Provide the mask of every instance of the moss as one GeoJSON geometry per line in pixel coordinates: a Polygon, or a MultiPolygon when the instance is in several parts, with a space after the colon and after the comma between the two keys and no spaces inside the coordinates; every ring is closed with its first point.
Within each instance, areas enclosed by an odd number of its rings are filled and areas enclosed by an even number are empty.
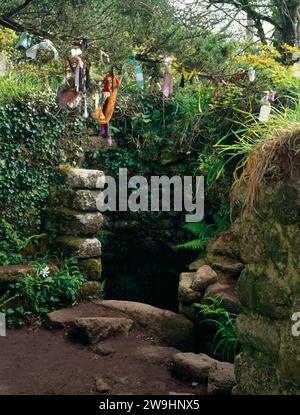
{"type": "Polygon", "coordinates": [[[296,223],[300,222],[300,207],[297,202],[298,196],[298,192],[295,187],[284,184],[278,189],[276,196],[274,198],[272,208],[273,214],[278,221],[282,224],[287,225],[296,223]]]}
{"type": "Polygon", "coordinates": [[[91,281],[97,281],[101,279],[102,266],[101,259],[95,258],[90,258],[88,259],[80,260],[79,265],[78,263],[79,268],[87,279],[91,281]]]}
{"type": "Polygon", "coordinates": [[[280,272],[280,273],[284,273],[286,266],[288,262],[289,252],[288,247],[285,246],[285,242],[282,238],[280,234],[273,228],[268,226],[268,230],[264,233],[264,237],[267,254],[280,272]]]}
{"type": "Polygon", "coordinates": [[[95,281],[86,281],[80,288],[78,292],[78,295],[80,299],[81,300],[100,299],[102,294],[101,289],[101,285],[99,282],[95,281]]]}

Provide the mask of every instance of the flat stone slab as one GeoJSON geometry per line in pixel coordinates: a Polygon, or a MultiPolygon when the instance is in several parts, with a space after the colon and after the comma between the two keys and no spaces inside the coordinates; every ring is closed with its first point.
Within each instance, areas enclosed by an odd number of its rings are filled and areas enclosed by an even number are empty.
{"type": "Polygon", "coordinates": [[[66,327],[72,323],[76,318],[85,317],[124,317],[133,320],[136,325],[147,330],[154,336],[169,346],[177,347],[181,350],[191,348],[193,344],[193,323],[183,316],[167,310],[163,310],[149,305],[135,302],[111,300],[104,300],[102,301],[92,301],[49,313],[48,317],[50,325],[58,327],[66,327]]]}
{"type": "Polygon", "coordinates": [[[134,322],[130,319],[126,318],[102,317],[89,317],[85,318],[78,318],[74,320],[70,327],[70,332],[77,337],[81,338],[85,340],[91,344],[95,344],[112,336],[120,334],[127,336],[132,328],[134,322]]]}
{"type": "Polygon", "coordinates": [[[141,326],[147,329],[170,346],[178,347],[181,349],[191,349],[193,342],[193,323],[183,316],[184,315],[177,314],[171,311],[162,309],[146,304],[128,301],[105,300],[100,303],[106,307],[123,312],[141,326]]]}
{"type": "Polygon", "coordinates": [[[75,190],[65,191],[61,196],[62,203],[66,207],[80,211],[89,212],[93,212],[98,211],[97,204],[97,200],[99,201],[98,204],[100,203],[100,197],[102,193],[100,190],[79,189],[75,190]]]}
{"type": "Polygon", "coordinates": [[[54,245],[58,246],[61,249],[69,255],[74,256],[85,259],[86,258],[97,257],[101,256],[102,252],[101,242],[96,238],[83,238],[71,236],[67,236],[65,237],[60,237],[55,240],[54,245]]]}
{"type": "Polygon", "coordinates": [[[45,220],[45,229],[50,231],[51,230],[56,230],[57,233],[61,235],[72,236],[88,236],[95,235],[102,226],[104,220],[102,214],[99,212],[88,212],[84,213],[69,209],[65,208],[59,208],[55,209],[48,209],[45,220]]]}
{"type": "Polygon", "coordinates": [[[81,169],[75,168],[63,169],[63,166],[62,169],[66,176],[65,181],[66,185],[73,189],[103,189],[105,182],[105,176],[103,171],[97,170],[81,169]]]}
{"type": "Polygon", "coordinates": [[[173,359],[174,367],[174,371],[177,376],[182,379],[188,381],[202,383],[206,383],[208,379],[209,372],[212,367],[217,361],[214,359],[204,354],[184,353],[179,353],[174,355],[173,359]]]}
{"type": "MultiPolygon", "coordinates": [[[[17,279],[21,276],[25,274],[28,274],[32,276],[36,275],[37,271],[37,268],[31,265],[26,265],[20,264],[22,265],[10,265],[0,266],[0,282],[6,283],[7,282],[11,282],[17,279]]],[[[44,264],[49,267],[49,270],[50,274],[54,274],[54,273],[58,272],[58,268],[56,265],[52,264],[44,264]]]]}

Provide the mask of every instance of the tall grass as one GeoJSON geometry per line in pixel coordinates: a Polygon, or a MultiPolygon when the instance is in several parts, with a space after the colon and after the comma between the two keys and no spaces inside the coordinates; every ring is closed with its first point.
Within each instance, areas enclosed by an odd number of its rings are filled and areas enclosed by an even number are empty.
{"type": "Polygon", "coordinates": [[[268,122],[264,123],[258,122],[256,117],[250,113],[244,123],[238,123],[241,128],[228,134],[219,141],[216,146],[217,150],[220,154],[227,154],[228,158],[227,163],[237,158],[237,162],[234,174],[235,182],[233,189],[233,194],[245,184],[248,186],[243,208],[247,211],[251,210],[258,195],[260,184],[266,174],[292,176],[294,172],[296,158],[298,157],[300,148],[300,98],[296,99],[289,98],[293,105],[290,107],[277,109],[273,107],[273,112],[268,122]],[[225,143],[230,134],[234,134],[235,141],[229,145],[225,143]]]}
{"type": "Polygon", "coordinates": [[[41,76],[37,73],[33,73],[20,71],[11,71],[6,74],[0,77],[0,106],[3,105],[21,101],[27,97],[33,94],[39,94],[42,92],[53,92],[57,85],[56,80],[50,81],[41,76]]]}

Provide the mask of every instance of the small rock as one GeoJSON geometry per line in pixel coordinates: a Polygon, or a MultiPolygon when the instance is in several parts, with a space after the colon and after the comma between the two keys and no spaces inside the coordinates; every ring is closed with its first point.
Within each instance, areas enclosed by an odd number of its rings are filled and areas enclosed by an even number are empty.
{"type": "Polygon", "coordinates": [[[96,345],[92,347],[92,351],[98,355],[101,356],[109,356],[114,354],[116,352],[112,350],[105,346],[100,344],[96,344],[96,345]]]}
{"type": "Polygon", "coordinates": [[[204,258],[202,258],[193,262],[189,265],[189,271],[193,272],[194,270],[194,272],[198,270],[198,269],[204,265],[206,265],[206,262],[204,258]]]}
{"type": "Polygon", "coordinates": [[[208,395],[231,395],[233,387],[237,384],[236,383],[234,369],[234,365],[229,363],[223,362],[215,362],[209,371],[208,382],[208,389],[207,391],[208,395]]]}
{"type": "Polygon", "coordinates": [[[75,319],[70,329],[73,334],[78,336],[82,338],[92,344],[98,343],[100,341],[117,334],[122,334],[127,336],[133,325],[133,321],[129,319],[125,318],[96,317],[85,317],[75,319]]]}
{"type": "Polygon", "coordinates": [[[100,377],[96,377],[95,380],[96,388],[97,392],[102,393],[108,393],[111,389],[104,380],[100,377]]]}
{"type": "Polygon", "coordinates": [[[181,273],[179,279],[178,298],[179,302],[188,303],[190,303],[201,300],[202,294],[196,291],[194,291],[191,287],[196,277],[196,273],[181,273]]]}
{"type": "Polygon", "coordinates": [[[216,361],[216,360],[204,354],[184,353],[179,353],[173,356],[174,370],[177,376],[184,380],[193,382],[202,383],[206,383],[207,381],[209,372],[212,366],[216,361]]]}
{"type": "Polygon", "coordinates": [[[209,266],[208,265],[204,265],[198,269],[196,273],[196,275],[191,285],[191,289],[197,291],[201,291],[205,290],[208,286],[216,282],[217,280],[217,275],[215,271],[209,266]]]}
{"type": "Polygon", "coordinates": [[[192,384],[192,387],[194,387],[198,386],[198,382],[192,382],[191,386],[192,384]]]}

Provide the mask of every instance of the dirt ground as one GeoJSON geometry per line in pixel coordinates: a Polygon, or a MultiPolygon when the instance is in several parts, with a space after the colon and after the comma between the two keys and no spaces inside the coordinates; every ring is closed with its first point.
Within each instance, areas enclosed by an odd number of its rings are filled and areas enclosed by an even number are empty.
{"type": "Polygon", "coordinates": [[[63,330],[42,328],[35,331],[24,328],[20,329],[8,329],[6,337],[0,337],[0,395],[25,395],[29,394],[38,395],[76,395],[99,394],[96,389],[95,378],[100,377],[111,389],[107,394],[126,394],[149,395],[154,394],[167,395],[171,392],[196,394],[201,395],[205,393],[205,387],[199,385],[195,387],[182,382],[173,376],[170,365],[170,359],[166,358],[159,359],[159,349],[153,354],[154,340],[134,330],[128,337],[120,336],[107,339],[100,344],[110,352],[106,356],[94,353],[91,347],[76,342],[65,334],[63,330]]]}

